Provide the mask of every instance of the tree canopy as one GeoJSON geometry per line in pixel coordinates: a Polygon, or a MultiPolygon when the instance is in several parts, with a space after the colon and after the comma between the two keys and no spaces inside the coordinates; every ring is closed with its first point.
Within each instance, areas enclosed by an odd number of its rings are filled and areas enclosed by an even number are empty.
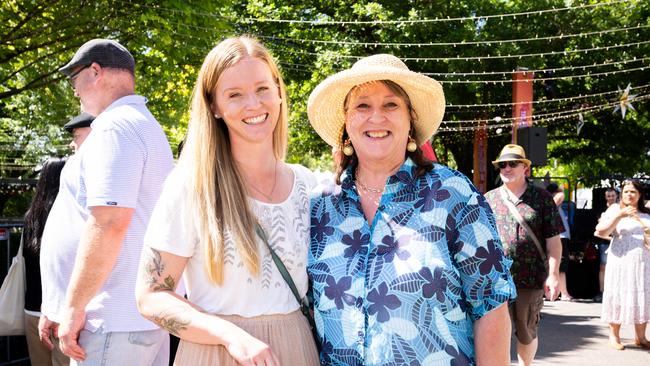
{"type": "Polygon", "coordinates": [[[323,168],[330,163],[330,150],[311,129],[306,116],[306,102],[310,92],[322,79],[353,64],[358,58],[377,53],[390,53],[402,58],[411,69],[432,76],[444,85],[447,107],[443,123],[433,142],[439,159],[471,176],[474,133],[480,123],[487,124],[488,158],[495,157],[502,146],[510,141],[512,108],[512,71],[522,67],[534,72],[534,103],[535,125],[548,128],[549,166],[538,170],[595,183],[603,176],[614,174],[626,176],[650,171],[650,123],[647,99],[650,91],[649,55],[650,23],[650,3],[641,0],[585,1],[559,0],[460,0],[445,2],[426,0],[384,1],[305,0],[265,1],[139,1],[117,0],[87,1],[6,1],[0,11],[0,115],[0,177],[27,177],[33,174],[33,167],[47,155],[65,154],[67,138],[60,127],[79,111],[78,102],[57,71],[87,39],[101,37],[117,39],[136,57],[137,92],[149,98],[149,107],[167,131],[172,147],[182,139],[187,122],[188,101],[200,65],[207,52],[224,37],[245,33],[256,36],[268,46],[280,64],[290,93],[290,161],[323,168]],[[621,103],[621,95],[630,83],[631,104],[621,103]],[[625,119],[616,106],[626,106],[625,119]]]}

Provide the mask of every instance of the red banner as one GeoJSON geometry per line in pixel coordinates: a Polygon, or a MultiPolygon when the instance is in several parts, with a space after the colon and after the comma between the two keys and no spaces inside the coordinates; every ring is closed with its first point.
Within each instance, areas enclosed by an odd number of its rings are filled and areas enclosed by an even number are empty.
{"type": "Polygon", "coordinates": [[[481,193],[485,193],[487,189],[487,168],[488,164],[487,153],[487,146],[488,142],[486,125],[482,122],[481,127],[475,130],[473,160],[473,182],[476,187],[481,193]]]}

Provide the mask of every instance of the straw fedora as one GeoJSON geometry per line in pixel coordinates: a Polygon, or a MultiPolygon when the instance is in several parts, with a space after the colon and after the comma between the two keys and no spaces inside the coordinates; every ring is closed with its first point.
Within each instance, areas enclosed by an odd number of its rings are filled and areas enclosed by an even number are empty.
{"type": "Polygon", "coordinates": [[[496,161],[491,161],[495,168],[498,168],[498,163],[508,161],[521,161],[525,163],[529,168],[532,162],[526,158],[525,150],[522,146],[514,144],[508,144],[502,149],[499,156],[496,161]]]}
{"type": "Polygon", "coordinates": [[[331,146],[339,146],[345,123],[344,104],[346,96],[353,87],[370,81],[391,80],[403,88],[408,95],[417,115],[417,121],[412,122],[415,132],[413,137],[419,145],[427,141],[437,130],[443,118],[445,107],[445,101],[442,86],[435,80],[424,75],[409,70],[407,66],[397,57],[387,54],[378,54],[358,60],[350,69],[342,71],[327,78],[314,89],[309,97],[307,107],[309,120],[312,126],[322,139],[331,146]]]}

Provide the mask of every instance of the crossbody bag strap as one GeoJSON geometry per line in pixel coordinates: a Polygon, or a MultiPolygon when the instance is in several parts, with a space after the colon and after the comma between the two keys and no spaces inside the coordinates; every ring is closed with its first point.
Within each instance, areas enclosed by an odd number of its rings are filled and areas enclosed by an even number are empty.
{"type": "Polygon", "coordinates": [[[525,229],[530,237],[533,241],[543,261],[547,261],[547,257],[544,251],[540,242],[535,234],[530,227],[525,221],[519,212],[514,205],[510,200],[506,191],[503,185],[499,190],[501,194],[502,199],[508,208],[511,213],[515,218],[520,225],[525,229]]]}
{"type": "Polygon", "coordinates": [[[307,319],[317,349],[320,354],[321,346],[314,319],[310,312],[309,301],[307,297],[301,298],[294,281],[286,267],[271,246],[268,240],[268,238],[265,232],[258,222],[255,227],[257,234],[266,245],[277,268],[299,304],[301,312],[307,319]]]}
{"type": "Polygon", "coordinates": [[[302,299],[300,296],[294,281],[282,261],[270,245],[268,238],[265,232],[259,224],[256,224],[256,233],[262,240],[266,245],[270,252],[272,259],[279,271],[281,275],[289,287],[291,291],[300,305],[302,305],[302,299]]]}

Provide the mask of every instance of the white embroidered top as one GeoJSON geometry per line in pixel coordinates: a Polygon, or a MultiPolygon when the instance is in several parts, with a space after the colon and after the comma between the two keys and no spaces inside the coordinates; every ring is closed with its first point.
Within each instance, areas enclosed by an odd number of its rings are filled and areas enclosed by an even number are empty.
{"type": "MultiPolygon", "coordinates": [[[[185,175],[175,170],[169,177],[151,219],[145,238],[145,245],[158,250],[189,258],[183,277],[185,282],[188,299],[206,312],[224,315],[238,315],[246,317],[274,314],[286,314],[298,309],[299,305],[277,269],[264,242],[257,240],[261,257],[260,275],[256,277],[248,272],[236,250],[231,238],[226,235],[225,254],[224,282],[220,287],[210,281],[204,268],[204,247],[197,237],[196,223],[183,205],[186,187],[183,182],[185,175]]],[[[294,182],[292,190],[286,200],[277,204],[271,204],[249,199],[254,214],[258,217],[271,245],[289,271],[301,295],[304,296],[308,287],[306,264],[309,239],[310,222],[308,193],[315,184],[315,179],[310,171],[299,165],[289,165],[294,173],[294,182]]]]}

